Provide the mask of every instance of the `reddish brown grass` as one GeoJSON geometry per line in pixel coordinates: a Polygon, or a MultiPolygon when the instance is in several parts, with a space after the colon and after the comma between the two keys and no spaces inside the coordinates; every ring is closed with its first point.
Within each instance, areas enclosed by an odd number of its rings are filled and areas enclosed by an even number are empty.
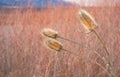
{"type": "MultiPolygon", "coordinates": [[[[43,39],[41,35],[40,34],[41,29],[46,28],[51,28],[59,32],[60,35],[67,38],[72,39],[80,43],[85,46],[94,50],[98,48],[99,43],[94,34],[91,33],[86,35],[82,25],[80,24],[79,19],[78,13],[79,9],[84,9],[88,11],[95,19],[99,25],[97,29],[97,30],[105,42],[106,45],[111,54],[117,75],[120,76],[120,51],[120,47],[119,49],[120,43],[120,20],[119,22],[120,14],[120,8],[118,7],[73,7],[75,6],[61,7],[61,6],[56,8],[56,7],[39,10],[37,9],[28,9],[24,10],[18,9],[0,9],[0,77],[53,77],[108,77],[107,73],[102,70],[99,66],[88,61],[88,59],[96,60],[97,61],[104,66],[104,65],[100,59],[94,54],[90,51],[88,50],[71,43],[58,39],[60,42],[61,40],[64,45],[64,47],[78,54],[80,54],[81,58],[78,57],[63,51],[59,53],[53,52],[52,52],[44,47],[43,43],[43,39]]],[[[102,49],[98,51],[104,56],[103,50],[102,49]]]]}

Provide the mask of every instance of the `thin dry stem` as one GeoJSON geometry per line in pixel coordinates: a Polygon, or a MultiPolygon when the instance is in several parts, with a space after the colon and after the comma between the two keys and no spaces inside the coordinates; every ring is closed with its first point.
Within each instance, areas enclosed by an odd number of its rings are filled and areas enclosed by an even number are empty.
{"type": "MultiPolygon", "coordinates": [[[[95,61],[91,60],[88,60],[91,62],[97,65],[102,69],[111,77],[111,75],[105,67],[104,67],[100,64],[95,61]]],[[[78,54],[66,49],[61,49],[68,52],[69,52],[69,53],[79,57],[79,58],[83,57],[78,54]]]]}
{"type": "Polygon", "coordinates": [[[105,50],[107,59],[106,63],[107,62],[109,62],[105,65],[107,65],[109,71],[111,71],[112,76],[117,77],[114,72],[114,70],[110,70],[113,66],[112,61],[110,55],[110,53],[105,45],[103,41],[99,35],[94,29],[93,31],[94,33],[97,37],[105,50]]]}
{"type": "Polygon", "coordinates": [[[70,42],[74,44],[81,45],[81,44],[77,42],[66,38],[61,36],[56,36],[59,38],[70,42]]]}

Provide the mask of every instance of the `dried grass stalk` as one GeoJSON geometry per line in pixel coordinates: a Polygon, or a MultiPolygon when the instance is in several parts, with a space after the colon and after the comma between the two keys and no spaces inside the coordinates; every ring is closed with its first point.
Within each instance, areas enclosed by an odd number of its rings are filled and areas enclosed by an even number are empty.
{"type": "Polygon", "coordinates": [[[89,13],[84,10],[81,10],[79,11],[80,21],[83,25],[87,31],[87,33],[88,33],[94,30],[97,26],[97,24],[93,18],[89,13]]]}
{"type": "Polygon", "coordinates": [[[42,30],[41,33],[43,35],[47,37],[54,38],[54,40],[57,36],[58,32],[55,31],[51,29],[47,28],[46,28],[42,30]]]}
{"type": "Polygon", "coordinates": [[[53,50],[58,51],[62,50],[63,46],[59,41],[52,39],[49,38],[45,40],[45,44],[48,48],[53,50]]]}

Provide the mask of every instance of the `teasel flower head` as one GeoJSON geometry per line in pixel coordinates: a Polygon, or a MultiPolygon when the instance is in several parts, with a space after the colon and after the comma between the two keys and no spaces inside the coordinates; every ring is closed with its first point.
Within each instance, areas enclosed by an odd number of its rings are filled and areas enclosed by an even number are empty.
{"type": "Polygon", "coordinates": [[[89,13],[84,10],[81,10],[79,11],[80,21],[87,31],[86,33],[88,33],[94,30],[97,26],[97,24],[93,18],[89,13]]]}
{"type": "Polygon", "coordinates": [[[63,47],[64,46],[60,43],[62,42],[56,41],[58,40],[48,38],[48,40],[47,38],[44,42],[46,46],[50,49],[57,51],[61,51],[63,47]]]}
{"type": "Polygon", "coordinates": [[[43,35],[50,38],[54,38],[54,40],[57,36],[58,34],[59,33],[51,29],[47,28],[46,28],[42,30],[41,33],[43,35]]]}

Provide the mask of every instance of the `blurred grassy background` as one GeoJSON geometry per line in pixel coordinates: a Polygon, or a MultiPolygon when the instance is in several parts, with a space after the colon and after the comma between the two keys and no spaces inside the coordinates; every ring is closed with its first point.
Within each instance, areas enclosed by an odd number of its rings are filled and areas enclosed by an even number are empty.
{"type": "MultiPolygon", "coordinates": [[[[100,26],[96,29],[99,33],[105,42],[107,47],[111,54],[117,75],[120,76],[120,60],[119,62],[120,56],[120,47],[119,49],[120,43],[120,24],[119,20],[120,16],[120,8],[118,7],[86,7],[72,6],[73,5],[64,7],[60,6],[43,9],[37,9],[29,8],[25,9],[13,8],[15,9],[9,8],[0,8],[0,77],[108,77],[108,76],[105,71],[104,71],[95,64],[89,62],[88,59],[97,60],[100,64],[104,65],[100,59],[95,55],[94,56],[93,52],[78,46],[62,40],[58,39],[59,40],[64,44],[64,47],[72,51],[81,55],[81,58],[78,57],[63,51],[59,53],[53,52],[44,47],[43,43],[43,39],[44,39],[40,34],[41,29],[46,28],[51,28],[59,32],[59,36],[60,35],[67,38],[72,39],[91,49],[95,50],[99,47],[99,43],[97,39],[93,33],[87,34],[85,34],[85,31],[83,27],[80,23],[79,21],[78,12],[80,9],[84,9],[88,11],[95,19],[99,25],[100,26]]],[[[102,48],[99,52],[104,56],[103,50],[102,48]]]]}

